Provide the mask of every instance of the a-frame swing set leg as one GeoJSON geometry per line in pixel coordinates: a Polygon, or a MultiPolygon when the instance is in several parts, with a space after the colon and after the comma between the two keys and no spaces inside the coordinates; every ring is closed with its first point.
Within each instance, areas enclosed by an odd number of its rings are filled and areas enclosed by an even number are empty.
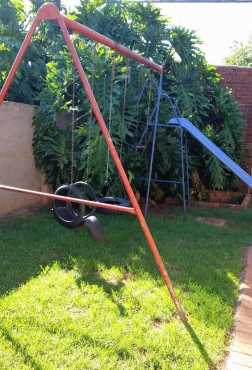
{"type": "MultiPolygon", "coordinates": [[[[140,63],[145,65],[160,73],[164,73],[162,67],[146,59],[100,34],[85,26],[84,26],[61,15],[58,8],[52,4],[45,4],[39,10],[23,42],[12,67],[0,93],[0,104],[3,102],[8,92],[9,88],[22,61],[36,29],[43,20],[53,20],[57,22],[63,34],[64,39],[66,43],[73,60],[74,65],[79,74],[79,76],[92,108],[94,114],[117,170],[129,198],[132,208],[129,213],[133,213],[137,218],[146,240],[149,248],[153,256],[157,266],[170,294],[180,318],[183,322],[187,321],[185,313],[177,298],[172,282],[166,269],[152,235],[128,179],[105,122],[93,93],[93,92],[80,61],[79,57],[70,37],[67,26],[78,32],[86,35],[96,41],[101,42],[112,48],[122,54],[136,60],[140,63]]],[[[24,193],[43,196],[47,196],[55,199],[55,195],[51,194],[36,192],[4,185],[0,185],[1,190],[18,191],[24,193]]],[[[68,201],[74,202],[74,201],[95,206],[96,202],[90,202],[83,200],[64,197],[58,197],[58,199],[64,198],[68,201]]],[[[110,208],[117,210],[124,207],[119,207],[110,205],[110,208]]],[[[105,203],[103,208],[108,208],[105,203]]]]}

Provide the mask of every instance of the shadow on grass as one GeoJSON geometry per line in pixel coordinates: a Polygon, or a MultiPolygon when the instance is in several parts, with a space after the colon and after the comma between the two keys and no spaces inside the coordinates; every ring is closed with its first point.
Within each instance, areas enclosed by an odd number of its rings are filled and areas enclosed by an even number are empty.
{"type": "Polygon", "coordinates": [[[43,370],[43,369],[32,357],[27,351],[24,346],[21,345],[10,333],[1,323],[0,326],[0,331],[4,339],[9,342],[17,354],[22,356],[23,360],[26,365],[30,365],[32,369],[37,370],[43,370]]]}
{"type": "MultiPolygon", "coordinates": [[[[113,283],[106,280],[96,273],[101,265],[108,269],[114,266],[131,273],[136,276],[146,273],[157,281],[157,284],[163,284],[138,226],[135,221],[126,216],[118,216],[102,217],[106,226],[107,240],[103,243],[98,243],[92,240],[85,230],[66,230],[58,225],[47,215],[43,213],[32,217],[11,222],[6,225],[2,224],[0,230],[0,253],[1,257],[0,272],[0,294],[5,294],[24,283],[41,272],[41,268],[49,265],[56,261],[68,269],[75,267],[73,260],[77,263],[80,274],[79,285],[83,281],[101,286],[113,301],[113,292],[122,289],[124,284],[120,282],[113,283]],[[93,266],[89,274],[80,263],[84,259],[93,266]]],[[[232,305],[236,297],[235,283],[228,277],[228,273],[238,277],[240,253],[237,242],[241,243],[243,239],[239,236],[234,239],[234,230],[216,230],[212,227],[205,225],[199,225],[186,221],[158,219],[153,218],[151,221],[156,238],[169,273],[176,286],[182,289],[188,287],[188,281],[204,289],[206,293],[218,295],[225,305],[232,305]],[[232,237],[227,237],[229,232],[232,237]]],[[[187,323],[186,328],[210,369],[214,369],[213,364],[204,347],[191,326],[187,323]]],[[[116,302],[121,315],[125,315],[125,310],[123,306],[116,302]]],[[[243,216],[242,222],[247,226],[248,220],[243,216]]],[[[233,220],[238,220],[236,215],[233,220]]],[[[250,228],[244,229],[244,233],[250,228]]]]}
{"type": "MultiPolygon", "coordinates": [[[[94,270],[99,270],[99,265],[109,268],[114,266],[126,271],[130,271],[135,276],[145,273],[154,278],[158,284],[163,284],[152,257],[144,240],[139,227],[133,219],[126,216],[119,216],[101,217],[105,224],[106,240],[102,243],[92,240],[85,229],[75,231],[67,230],[60,226],[45,212],[32,217],[13,221],[0,225],[0,295],[4,295],[40,273],[42,268],[57,261],[64,267],[73,268],[72,259],[79,260],[83,259],[95,265],[94,270]]],[[[171,224],[170,220],[152,219],[154,235],[168,271],[175,285],[186,291],[189,281],[202,287],[205,291],[219,296],[224,303],[232,304],[236,296],[235,283],[229,278],[228,274],[239,275],[240,263],[235,262],[241,258],[240,251],[232,237],[228,238],[226,230],[214,230],[206,225],[200,225],[181,220],[176,220],[171,224]],[[218,237],[222,242],[218,244],[218,237]]],[[[109,292],[116,287],[108,283],[100,277],[88,275],[89,282],[102,285],[105,291],[109,292]]],[[[85,270],[80,272],[85,278],[85,270]]]]}
{"type": "Polygon", "coordinates": [[[183,323],[185,328],[189,334],[192,340],[197,347],[203,359],[204,359],[208,366],[210,370],[215,370],[216,368],[216,367],[213,362],[206,350],[204,346],[197,335],[192,327],[189,322],[185,322],[183,323]]]}
{"type": "MultiPolygon", "coordinates": [[[[146,273],[157,281],[157,284],[163,284],[161,278],[139,228],[135,221],[126,216],[102,216],[107,234],[105,243],[99,243],[92,240],[85,229],[77,230],[67,230],[60,226],[45,213],[3,224],[0,228],[0,295],[4,295],[40,273],[42,268],[50,265],[57,261],[65,268],[72,269],[74,265],[73,260],[77,261],[82,276],[88,283],[101,285],[106,292],[112,297],[113,290],[122,288],[119,283],[113,284],[95,274],[101,264],[106,269],[113,267],[129,272],[136,276],[140,276],[146,273]],[[90,275],[80,263],[83,260],[94,266],[90,275]]],[[[213,236],[213,227],[174,220],[171,225],[171,220],[155,219],[151,220],[159,249],[171,278],[177,287],[186,292],[188,288],[188,281],[196,286],[202,287],[207,294],[219,296],[224,304],[232,305],[236,297],[236,291],[234,282],[228,275],[238,276],[240,268],[240,251],[236,243],[221,230],[216,230],[213,236]],[[218,237],[222,242],[218,244],[218,237]]],[[[123,313],[122,306],[119,310],[123,313]]]]}
{"type": "MultiPolygon", "coordinates": [[[[79,334],[77,341],[88,344],[90,347],[101,348],[107,350],[109,349],[109,346],[107,342],[105,342],[101,339],[99,340],[94,338],[87,334],[81,334],[80,336],[79,334]]],[[[73,338],[76,334],[76,332],[69,328],[65,330],[54,328],[53,329],[49,327],[45,325],[43,325],[42,329],[45,330],[51,335],[59,334],[60,336],[73,338]]],[[[122,360],[127,359],[133,359],[133,357],[129,351],[125,348],[121,347],[116,350],[114,344],[110,345],[113,346],[113,350],[117,353],[118,358],[122,360]]],[[[76,346],[76,342],[75,340],[75,344],[76,346]]]]}
{"type": "Polygon", "coordinates": [[[81,284],[84,282],[89,284],[90,285],[97,285],[101,287],[102,287],[103,291],[107,294],[112,302],[117,306],[121,316],[125,316],[126,312],[125,307],[114,299],[114,295],[113,293],[117,291],[119,291],[126,285],[121,281],[109,281],[105,279],[100,275],[98,270],[94,271],[89,271],[87,272],[80,262],[77,267],[80,275],[76,280],[76,282],[79,288],[81,288],[81,284]]]}
{"type": "MultiPolygon", "coordinates": [[[[79,264],[78,267],[79,272],[83,274],[76,281],[78,286],[81,288],[81,283],[85,281],[85,283],[97,285],[103,288],[109,297],[118,308],[121,316],[126,316],[126,311],[123,305],[114,300],[113,293],[123,288],[125,284],[120,281],[115,283],[111,283],[101,277],[98,273],[92,274],[91,273],[87,274],[85,270],[82,269],[81,264],[79,264]]],[[[208,366],[209,370],[216,370],[216,367],[213,362],[205,348],[190,323],[188,321],[183,323],[184,327],[189,334],[192,340],[198,349],[202,357],[208,366]]],[[[99,342],[95,344],[95,340],[85,336],[84,335],[83,339],[87,339],[90,343],[90,339],[96,346],[99,342]]],[[[118,354],[124,353],[124,349],[118,350],[118,354]]],[[[128,358],[130,353],[127,353],[128,358]]]]}

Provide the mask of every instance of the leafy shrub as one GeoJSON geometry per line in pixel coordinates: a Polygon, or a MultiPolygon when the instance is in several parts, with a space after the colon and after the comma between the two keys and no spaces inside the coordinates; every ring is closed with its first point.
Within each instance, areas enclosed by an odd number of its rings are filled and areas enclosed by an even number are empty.
{"type": "MultiPolygon", "coordinates": [[[[195,33],[182,27],[173,26],[168,18],[161,16],[159,9],[152,5],[124,1],[82,0],[80,5],[70,16],[147,57],[165,66],[163,88],[172,98],[176,100],[182,115],[190,119],[212,140],[221,147],[236,161],[242,163],[243,120],[230,91],[220,86],[220,79],[213,66],[208,65],[200,49],[200,43],[195,33]]],[[[62,183],[70,181],[71,166],[73,166],[75,180],[88,179],[100,193],[112,192],[119,194],[122,190],[118,183],[118,178],[111,160],[107,161],[108,154],[79,79],[73,72],[72,63],[57,26],[51,23],[45,23],[37,34],[16,81],[16,87],[10,91],[9,99],[37,104],[38,108],[35,121],[34,152],[38,166],[46,175],[49,183],[55,187],[62,183]],[[70,112],[73,107],[75,115],[74,144],[74,162],[71,164],[71,118],[64,131],[57,126],[57,112],[70,112]],[[74,80],[75,99],[73,99],[73,78],[74,80]],[[23,79],[26,85],[22,87],[23,79]]],[[[160,77],[134,62],[127,60],[104,46],[75,35],[74,40],[81,60],[116,146],[136,188],[144,189],[139,177],[147,175],[151,141],[151,130],[144,138],[144,151],[136,150],[136,145],[145,129],[149,113],[154,109],[156,94],[155,85],[160,77]],[[147,87],[139,101],[140,94],[145,83],[147,87]]],[[[190,173],[197,173],[203,187],[221,189],[235,189],[237,184],[233,176],[194,140],[189,137],[190,173]]],[[[179,177],[179,148],[176,131],[172,130],[160,130],[158,134],[157,149],[155,157],[154,175],[167,179],[179,177]]],[[[1,42],[6,51],[0,57],[12,60],[12,43],[15,38],[6,39],[1,35],[1,42]]],[[[160,112],[160,122],[166,122],[174,113],[168,104],[162,101],[160,112]]],[[[21,18],[19,17],[15,27],[23,34],[21,18]]],[[[3,82],[8,66],[6,61],[1,76],[3,82]]],[[[42,1],[32,1],[34,12],[42,1]]]]}

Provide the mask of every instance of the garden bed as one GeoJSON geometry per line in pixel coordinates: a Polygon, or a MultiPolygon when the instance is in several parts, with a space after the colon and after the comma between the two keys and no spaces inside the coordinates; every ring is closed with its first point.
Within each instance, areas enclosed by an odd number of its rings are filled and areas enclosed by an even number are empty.
{"type": "Polygon", "coordinates": [[[207,201],[191,200],[190,204],[197,207],[214,208],[224,207],[227,208],[243,209],[247,209],[251,201],[251,194],[247,193],[235,192],[221,191],[209,190],[208,193],[209,198],[207,201]]]}
{"type": "MultiPolygon", "coordinates": [[[[208,190],[207,194],[208,196],[208,200],[200,200],[190,199],[189,206],[207,208],[226,208],[243,209],[247,209],[251,202],[251,194],[247,193],[222,191],[208,190]]],[[[155,209],[162,209],[171,206],[180,206],[182,202],[180,199],[173,197],[167,197],[163,203],[159,204],[160,203],[151,202],[151,206],[155,209]]]]}

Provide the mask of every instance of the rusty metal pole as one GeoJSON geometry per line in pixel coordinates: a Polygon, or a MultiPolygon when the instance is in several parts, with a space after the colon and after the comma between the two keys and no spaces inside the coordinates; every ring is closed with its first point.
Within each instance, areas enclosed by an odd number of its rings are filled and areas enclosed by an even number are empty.
{"type": "Polygon", "coordinates": [[[36,29],[40,23],[40,20],[36,17],[33,22],[31,26],[31,27],[27,33],[23,42],[16,57],[11,69],[5,81],[0,93],[0,104],[3,102],[6,96],[10,86],[22,61],[23,61],[24,56],[31,41],[33,35],[36,29]]]}
{"type": "Polygon", "coordinates": [[[32,22],[31,26],[26,35],[23,41],[16,57],[9,73],[1,89],[0,94],[0,106],[4,100],[12,83],[18,69],[24,58],[26,52],[31,42],[33,36],[37,28],[43,20],[55,20],[60,14],[58,9],[55,5],[51,4],[43,4],[39,9],[35,17],[32,22]]]}
{"type": "Polygon", "coordinates": [[[110,204],[84,199],[71,197],[67,196],[58,195],[56,194],[43,192],[22,188],[10,186],[8,186],[0,184],[0,190],[8,191],[26,194],[43,198],[46,198],[54,200],[59,200],[63,202],[70,203],[75,203],[89,206],[95,208],[109,209],[110,210],[114,212],[118,212],[127,213],[134,215],[135,215],[135,210],[131,207],[121,206],[110,204]]]}
{"type": "MultiPolygon", "coordinates": [[[[186,323],[187,319],[185,313],[178,300],[170,278],[167,272],[157,247],[153,237],[150,231],[130,184],[117,152],[113,143],[110,135],[93,93],[92,89],[80,62],[78,55],[70,37],[66,24],[57,7],[52,4],[45,4],[39,9],[38,13],[33,22],[31,27],[24,40],[9,74],[0,93],[0,105],[4,99],[12,82],[18,68],[22,61],[26,51],[31,41],[33,33],[35,32],[36,28],[42,20],[56,20],[58,23],[62,32],[75,66],[78,72],[85,91],[92,108],[94,114],[101,130],[105,141],[107,145],[122,182],[128,195],[130,201],[143,232],[151,252],[162,277],[166,285],[179,315],[182,321],[186,323]]],[[[151,66],[152,63],[143,63],[143,59],[139,60],[140,55],[136,58],[128,54],[128,56],[139,61],[153,69],[162,73],[163,69],[159,70],[159,66],[154,63],[155,67],[151,66]]],[[[118,46],[113,48],[119,52],[121,52],[127,48],[118,46]]],[[[12,188],[13,191],[19,191],[23,189],[17,189],[12,188]]],[[[6,187],[6,190],[11,190],[11,187],[6,187]]],[[[4,189],[3,184],[0,188],[4,189]]],[[[46,196],[46,192],[42,195],[46,196]]]]}
{"type": "Polygon", "coordinates": [[[72,30],[89,38],[90,39],[100,43],[109,47],[109,48],[114,50],[126,57],[132,59],[136,61],[140,64],[144,65],[149,68],[158,73],[162,73],[163,69],[163,66],[156,63],[149,59],[145,58],[139,54],[118,43],[86,26],[81,24],[62,15],[61,16],[66,26],[72,30]]]}
{"type": "Polygon", "coordinates": [[[69,33],[62,17],[60,16],[57,20],[62,31],[65,41],[72,56],[74,64],[78,72],[89,101],[92,107],[95,116],[101,130],[106,143],[107,143],[110,153],[129,198],[132,205],[135,210],[136,216],[144,234],[150,250],[155,260],[157,266],[161,274],[166,285],[180,317],[184,323],[186,320],[186,316],[178,300],[170,278],[158,250],[156,244],[147,224],[137,200],[128,179],[112,140],[95,98],[91,87],[81,64],[76,50],[71,40],[69,33]]]}

